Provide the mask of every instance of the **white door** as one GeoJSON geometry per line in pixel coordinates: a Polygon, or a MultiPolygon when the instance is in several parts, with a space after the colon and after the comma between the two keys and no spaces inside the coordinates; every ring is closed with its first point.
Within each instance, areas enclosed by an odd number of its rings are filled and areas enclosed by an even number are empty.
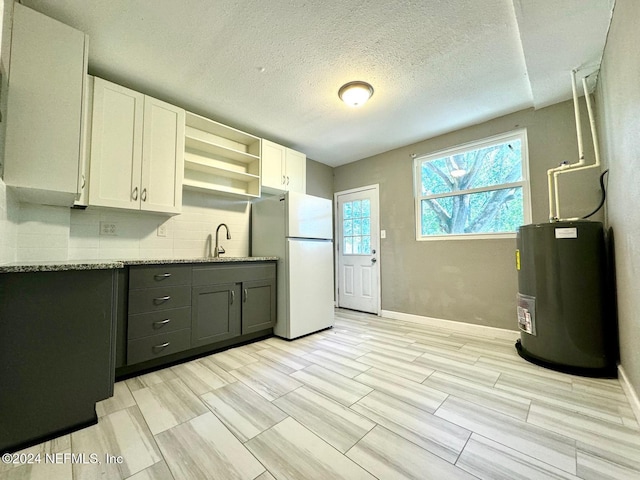
{"type": "Polygon", "coordinates": [[[337,206],[336,216],[337,220],[337,276],[338,290],[337,295],[339,307],[378,314],[380,310],[379,273],[379,201],[378,186],[374,185],[335,194],[337,206]]]}

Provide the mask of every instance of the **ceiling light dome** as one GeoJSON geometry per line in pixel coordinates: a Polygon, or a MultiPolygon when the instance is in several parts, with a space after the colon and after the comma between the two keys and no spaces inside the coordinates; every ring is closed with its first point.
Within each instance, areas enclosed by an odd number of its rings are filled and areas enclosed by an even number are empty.
{"type": "Polygon", "coordinates": [[[342,86],[339,90],[338,95],[347,105],[354,107],[362,106],[372,96],[374,91],[371,85],[362,81],[352,81],[342,86]]]}

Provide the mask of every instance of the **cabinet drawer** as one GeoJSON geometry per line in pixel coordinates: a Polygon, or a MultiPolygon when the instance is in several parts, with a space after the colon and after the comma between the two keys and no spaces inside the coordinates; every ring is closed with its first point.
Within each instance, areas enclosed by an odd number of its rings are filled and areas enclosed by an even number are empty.
{"type": "Polygon", "coordinates": [[[129,274],[129,289],[149,288],[163,286],[186,285],[190,285],[191,281],[191,265],[154,265],[152,266],[136,266],[130,267],[129,274]]]}
{"type": "Polygon", "coordinates": [[[173,332],[165,333],[128,341],[127,358],[127,364],[130,365],[179,352],[190,348],[190,341],[191,333],[190,329],[183,329],[173,332]]]}
{"type": "Polygon", "coordinates": [[[251,280],[275,278],[276,274],[276,263],[271,263],[244,265],[193,267],[193,285],[197,286],[230,283],[239,283],[247,280],[251,280]]]}
{"type": "Polygon", "coordinates": [[[129,340],[147,336],[170,332],[186,328],[190,328],[191,316],[191,307],[183,307],[181,308],[171,309],[133,315],[129,315],[128,320],[128,338],[129,340]]]}
{"type": "Polygon", "coordinates": [[[144,313],[190,306],[191,302],[191,290],[190,286],[174,286],[170,287],[164,287],[134,290],[130,290],[129,295],[129,304],[128,311],[130,315],[135,314],[144,313]]]}

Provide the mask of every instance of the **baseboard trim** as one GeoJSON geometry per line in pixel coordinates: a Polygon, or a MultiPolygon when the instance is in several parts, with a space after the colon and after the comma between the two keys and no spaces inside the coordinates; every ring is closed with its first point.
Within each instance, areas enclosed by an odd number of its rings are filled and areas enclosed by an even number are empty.
{"type": "Polygon", "coordinates": [[[640,399],[637,393],[628,378],[622,366],[619,363],[618,367],[618,371],[619,375],[618,380],[621,385],[624,392],[628,399],[634,414],[638,423],[640,424],[640,399]]]}
{"type": "Polygon", "coordinates": [[[476,335],[485,336],[514,341],[520,337],[520,332],[516,330],[511,330],[488,326],[454,321],[405,313],[385,310],[381,310],[381,316],[383,317],[437,327],[440,327],[464,333],[471,333],[476,335]]]}

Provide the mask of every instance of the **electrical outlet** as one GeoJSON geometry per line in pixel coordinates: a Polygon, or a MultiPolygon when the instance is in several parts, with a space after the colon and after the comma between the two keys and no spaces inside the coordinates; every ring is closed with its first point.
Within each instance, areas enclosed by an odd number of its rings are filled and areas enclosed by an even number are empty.
{"type": "Polygon", "coordinates": [[[100,235],[115,236],[117,236],[117,225],[116,223],[104,222],[100,222],[100,235]]]}
{"type": "Polygon", "coordinates": [[[380,237],[381,239],[385,239],[386,237],[386,230],[381,230],[380,233],[380,237]]]}
{"type": "Polygon", "coordinates": [[[164,224],[158,224],[157,231],[157,236],[160,237],[166,237],[167,235],[167,226],[164,224]]]}

